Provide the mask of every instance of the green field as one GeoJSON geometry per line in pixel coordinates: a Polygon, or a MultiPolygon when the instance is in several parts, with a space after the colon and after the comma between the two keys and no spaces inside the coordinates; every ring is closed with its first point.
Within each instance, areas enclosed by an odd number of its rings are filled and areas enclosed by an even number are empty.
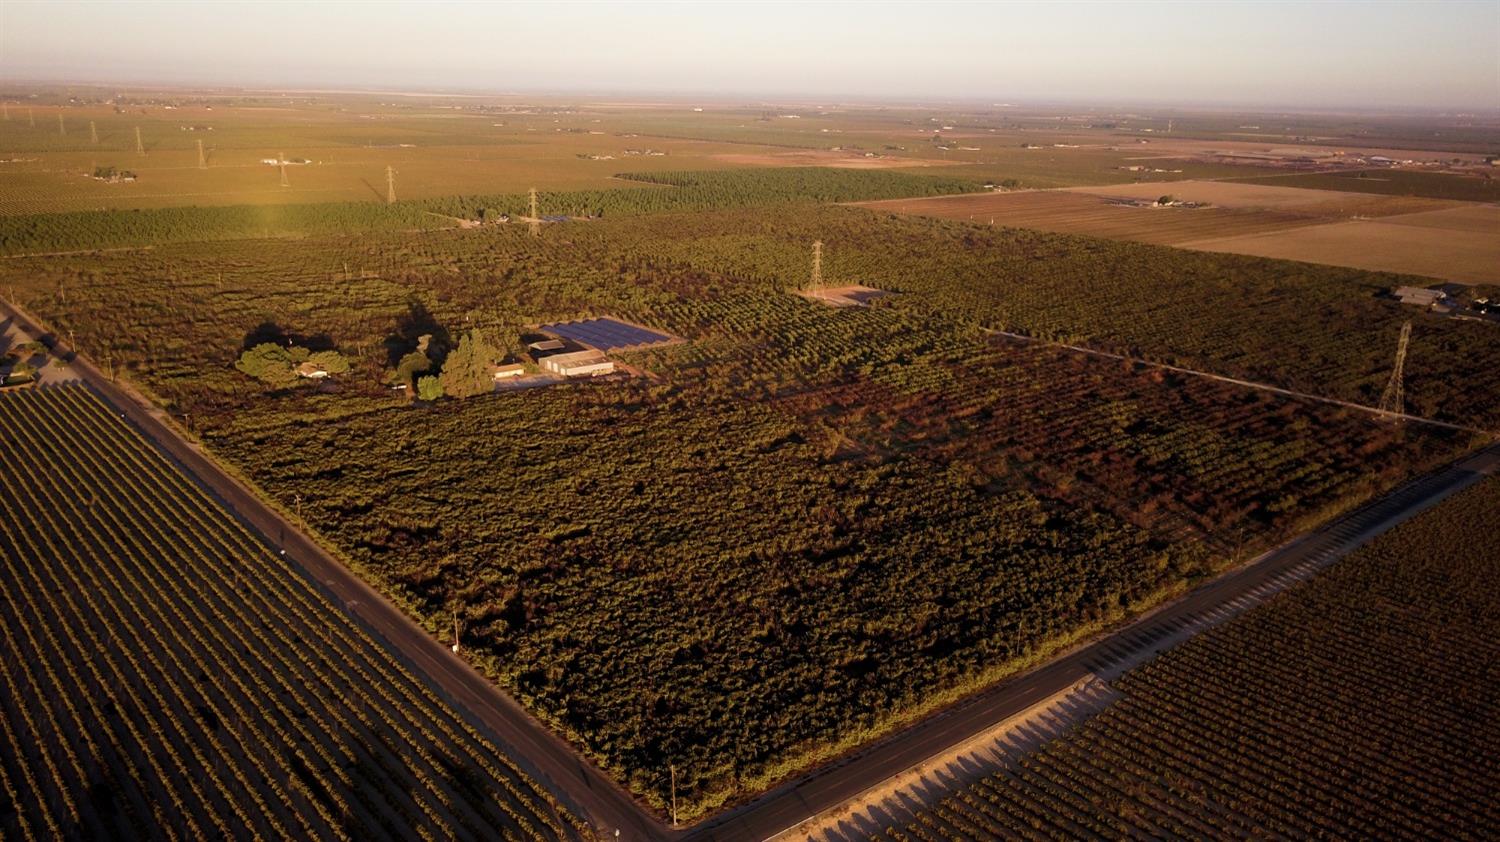
{"type": "Polygon", "coordinates": [[[247,530],[84,386],[74,383],[0,395],[0,426],[4,431],[0,478],[7,493],[6,528],[0,531],[0,735],[1,834],[8,838],[111,838],[156,839],[344,837],[391,840],[458,833],[490,838],[579,839],[588,831],[540,786],[334,606],[285,557],[247,530]]]}
{"type": "Polygon", "coordinates": [[[1492,793],[1500,783],[1494,757],[1500,741],[1496,667],[1490,653],[1500,632],[1500,606],[1492,586],[1494,534],[1500,527],[1500,480],[1490,479],[1379,537],[1311,582],[1138,668],[1116,683],[1124,697],[1074,731],[1021,758],[1013,767],[955,793],[884,838],[898,841],[1069,836],[1240,839],[1252,836],[1399,838],[1484,838],[1500,819],[1492,793]]]}

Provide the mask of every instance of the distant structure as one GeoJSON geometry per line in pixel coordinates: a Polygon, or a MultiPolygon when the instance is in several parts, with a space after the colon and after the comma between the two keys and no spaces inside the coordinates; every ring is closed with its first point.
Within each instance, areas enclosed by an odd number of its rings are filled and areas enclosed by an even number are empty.
{"type": "Polygon", "coordinates": [[[278,165],[280,172],[280,186],[285,188],[290,186],[286,169],[286,160],[284,152],[279,152],[277,159],[278,165]]]}
{"type": "Polygon", "coordinates": [[[386,169],[387,189],[386,203],[389,205],[394,203],[396,199],[394,185],[394,176],[395,172],[389,164],[386,169]]]}
{"type": "Polygon", "coordinates": [[[811,277],[809,287],[815,289],[822,287],[821,255],[823,243],[819,240],[813,243],[813,251],[811,277]]]}
{"type": "Polygon", "coordinates": [[[1379,411],[1387,417],[1399,420],[1404,413],[1404,384],[1403,380],[1404,362],[1406,357],[1412,325],[1412,321],[1406,321],[1403,326],[1399,339],[1394,368],[1383,393],[1378,407],[1379,411]]]}
{"type": "Polygon", "coordinates": [[[63,115],[61,111],[59,111],[57,117],[58,117],[59,135],[62,136],[66,136],[66,133],[63,115]]]}
{"type": "Polygon", "coordinates": [[[536,237],[540,235],[540,219],[538,209],[537,191],[534,187],[529,190],[529,206],[530,210],[529,221],[529,227],[531,236],[536,237]]]}
{"type": "Polygon", "coordinates": [[[1392,292],[1402,304],[1407,304],[1429,308],[1442,302],[1447,296],[1443,290],[1408,286],[1399,286],[1392,292]]]}
{"type": "Polygon", "coordinates": [[[198,169],[207,169],[206,158],[202,139],[197,139],[198,163],[198,169]]]}
{"type": "Polygon", "coordinates": [[[135,130],[137,154],[141,156],[145,155],[144,145],[143,144],[140,127],[138,125],[135,130]]]}
{"type": "Polygon", "coordinates": [[[553,353],[540,358],[539,363],[544,370],[566,377],[586,377],[601,376],[614,373],[615,363],[599,351],[589,349],[573,352],[553,353]]]}
{"type": "Polygon", "coordinates": [[[98,145],[98,137],[95,122],[91,120],[89,124],[90,132],[90,141],[92,145],[98,145]]]}

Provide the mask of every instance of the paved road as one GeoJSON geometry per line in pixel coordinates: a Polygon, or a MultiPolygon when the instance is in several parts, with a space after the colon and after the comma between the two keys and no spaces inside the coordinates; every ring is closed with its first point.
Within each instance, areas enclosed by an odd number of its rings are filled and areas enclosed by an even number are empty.
{"type": "MultiPolygon", "coordinates": [[[[765,840],[961,743],[1092,674],[1109,677],[1200,630],[1224,620],[1340,558],[1355,547],[1488,474],[1500,472],[1500,445],[1495,445],[1455,465],[1413,481],[1380,500],[1202,586],[1115,633],[1078,648],[1045,665],[966,700],[934,716],[683,833],[669,829],[490,682],[412,622],[405,615],[165,424],[160,410],[110,382],[86,359],[76,358],[73,369],[233,513],[302,566],[334,603],[342,606],[520,764],[609,837],[618,829],[622,839],[765,840]]],[[[12,315],[35,335],[51,336],[2,301],[0,315],[12,315]]]]}
{"type": "MultiPolygon", "coordinates": [[[[622,839],[659,839],[671,833],[630,796],[494,685],[418,626],[399,609],[332,557],[164,422],[163,413],[142,398],[114,384],[85,358],[75,357],[70,368],[255,533],[300,565],[334,604],[342,607],[418,676],[423,679],[530,774],[609,837],[619,828],[622,839]]],[[[0,318],[11,317],[32,335],[47,337],[57,355],[67,357],[72,350],[7,303],[0,301],[0,318]]]]}

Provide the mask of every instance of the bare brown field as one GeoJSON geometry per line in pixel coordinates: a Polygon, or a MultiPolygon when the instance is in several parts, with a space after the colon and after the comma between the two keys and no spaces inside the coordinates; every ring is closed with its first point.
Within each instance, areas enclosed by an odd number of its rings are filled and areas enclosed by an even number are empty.
{"type": "Polygon", "coordinates": [[[1393,224],[1438,228],[1446,230],[1474,232],[1500,238],[1500,206],[1492,205],[1469,205],[1460,207],[1421,213],[1416,213],[1383,219],[1382,222],[1393,224]]]}
{"type": "Polygon", "coordinates": [[[1171,183],[1126,184],[1103,187],[1068,188],[1069,191],[1113,198],[1155,199],[1167,193],[1183,201],[1213,204],[1216,208],[1280,211],[1308,216],[1334,218],[1390,216],[1451,208],[1464,207],[1464,203],[1449,200],[1321,190],[1254,184],[1191,180],[1171,183]]]}
{"type": "MultiPolygon", "coordinates": [[[[1114,203],[1101,196],[1071,191],[1037,191],[1033,192],[976,194],[934,198],[893,200],[862,203],[865,207],[897,213],[917,214],[1010,227],[1028,228],[1059,233],[1080,234],[1166,245],[1175,245],[1198,239],[1223,236],[1227,232],[1242,234],[1271,232],[1314,223],[1319,220],[1298,214],[1268,210],[1216,208],[1193,209],[1136,207],[1114,203]]],[[[1140,186],[1153,188],[1158,197],[1165,187],[1161,184],[1140,186]]]]}
{"type": "Polygon", "coordinates": [[[1286,231],[1215,238],[1183,244],[1189,248],[1338,265],[1378,271],[1400,272],[1468,283],[1500,283],[1500,237],[1493,226],[1489,231],[1472,230],[1474,219],[1459,209],[1450,226],[1439,225],[1446,211],[1409,215],[1418,219],[1401,216],[1376,221],[1358,220],[1301,227],[1286,231]]]}
{"type": "Polygon", "coordinates": [[[1420,275],[1469,283],[1500,282],[1500,207],[1459,201],[1208,181],[1183,181],[1012,193],[997,193],[868,202],[860,206],[891,212],[1132,241],[1420,275]],[[1118,200],[1151,200],[1166,194],[1184,201],[1211,204],[1205,208],[1146,207],[1118,204],[1118,200]]]}
{"type": "Polygon", "coordinates": [[[872,157],[829,150],[807,150],[792,152],[756,154],[744,153],[725,153],[708,156],[714,161],[735,165],[783,167],[819,166],[850,169],[885,169],[958,165],[964,162],[893,156],[872,157]]]}

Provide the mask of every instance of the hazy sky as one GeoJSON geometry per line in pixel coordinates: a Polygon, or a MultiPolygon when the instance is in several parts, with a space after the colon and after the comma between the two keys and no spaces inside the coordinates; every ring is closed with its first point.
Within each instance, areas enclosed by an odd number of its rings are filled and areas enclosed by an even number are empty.
{"type": "Polygon", "coordinates": [[[823,97],[956,98],[1016,102],[1050,99],[1365,107],[1408,106],[1500,109],[1500,0],[1404,2],[992,3],[649,3],[229,2],[91,2],[0,0],[0,71],[7,80],[28,79],[510,91],[671,92],[823,97]]]}

